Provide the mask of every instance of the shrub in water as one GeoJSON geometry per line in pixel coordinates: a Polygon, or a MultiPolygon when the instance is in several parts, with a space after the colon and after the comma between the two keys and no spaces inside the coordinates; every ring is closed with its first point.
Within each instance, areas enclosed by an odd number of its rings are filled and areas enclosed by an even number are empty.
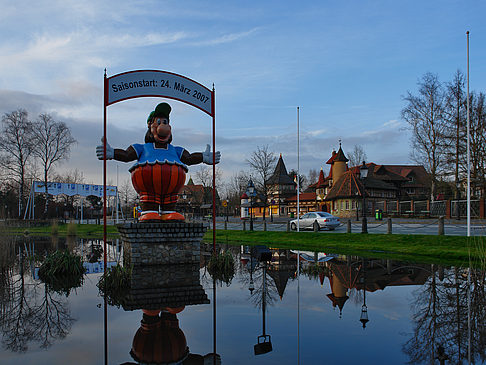
{"type": "Polygon", "coordinates": [[[70,222],[67,227],[67,235],[70,236],[76,236],[77,232],[77,224],[73,222],[70,222]]]}
{"type": "Polygon", "coordinates": [[[53,219],[51,226],[51,234],[54,235],[58,235],[59,231],[59,229],[58,222],[54,220],[53,219]]]}
{"type": "Polygon", "coordinates": [[[49,289],[59,293],[62,293],[68,296],[72,288],[76,288],[81,286],[83,282],[85,270],[83,266],[82,258],[63,250],[57,250],[46,257],[39,270],[39,278],[47,285],[49,289]]]}
{"type": "Polygon", "coordinates": [[[213,279],[221,281],[225,283],[229,286],[235,273],[235,263],[233,257],[229,251],[218,254],[212,255],[210,259],[207,267],[210,274],[213,279]]]}
{"type": "Polygon", "coordinates": [[[101,296],[106,296],[108,304],[114,306],[120,307],[130,288],[131,271],[132,273],[131,267],[125,267],[118,264],[112,267],[102,276],[97,284],[101,296]]]}

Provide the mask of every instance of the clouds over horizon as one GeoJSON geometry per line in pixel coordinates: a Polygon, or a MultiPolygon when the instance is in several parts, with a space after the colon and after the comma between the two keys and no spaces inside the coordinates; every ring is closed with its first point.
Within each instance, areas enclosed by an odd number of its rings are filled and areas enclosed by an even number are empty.
{"type": "MultiPolygon", "coordinates": [[[[3,0],[0,21],[0,114],[24,107],[34,120],[40,112],[48,112],[69,125],[79,142],[68,165],[84,169],[87,175],[100,180],[99,166],[94,162],[94,148],[101,137],[103,110],[103,71],[106,67],[108,75],[135,69],[160,69],[185,75],[209,87],[214,83],[216,90],[216,127],[217,147],[223,155],[221,166],[227,176],[241,169],[248,169],[245,161],[258,146],[267,145],[276,154],[282,153],[289,169],[297,167],[296,126],[296,107],[301,106],[300,163],[302,172],[320,168],[342,141],[344,152],[351,151],[356,143],[364,147],[370,161],[378,163],[409,163],[409,133],[400,119],[401,97],[407,90],[414,92],[417,80],[425,71],[438,72],[443,81],[464,65],[464,36],[466,24],[471,31],[474,78],[470,81],[482,87],[486,81],[486,71],[479,65],[485,51],[479,46],[486,27],[481,15],[486,8],[483,4],[468,8],[453,3],[440,6],[440,19],[431,15],[439,3],[426,4],[422,13],[416,13],[424,4],[414,0],[405,4],[390,3],[371,6],[355,0],[349,3],[281,2],[251,2],[247,6],[223,1],[114,1],[17,1],[13,4],[3,0]]],[[[143,98],[115,104],[108,109],[109,141],[115,146],[123,147],[143,139],[146,117],[161,98],[143,98]]],[[[211,119],[186,104],[172,100],[173,113],[174,142],[193,151],[202,150],[211,139],[211,119]]]]}

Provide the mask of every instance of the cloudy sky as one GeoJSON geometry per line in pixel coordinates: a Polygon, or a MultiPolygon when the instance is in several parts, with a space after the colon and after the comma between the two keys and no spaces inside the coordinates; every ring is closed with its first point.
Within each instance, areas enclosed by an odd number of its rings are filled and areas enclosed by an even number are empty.
{"type": "MultiPolygon", "coordinates": [[[[470,54],[471,90],[486,91],[486,71],[484,64],[486,53],[486,4],[481,1],[269,1],[101,1],[54,1],[0,0],[0,114],[25,107],[32,120],[41,112],[48,112],[69,125],[78,142],[68,163],[58,167],[57,171],[78,168],[91,183],[102,183],[102,164],[95,157],[95,148],[102,134],[103,102],[103,72],[106,67],[108,76],[131,70],[152,69],[168,71],[186,76],[216,91],[216,144],[222,155],[221,168],[227,178],[239,170],[248,169],[245,161],[258,146],[268,145],[271,151],[282,154],[289,170],[297,165],[296,107],[300,106],[301,170],[305,174],[312,168],[321,169],[341,138],[344,151],[350,151],[356,143],[361,145],[374,163],[409,164],[409,135],[399,114],[404,104],[402,97],[408,90],[415,91],[417,80],[426,72],[437,73],[441,81],[449,81],[457,69],[466,70],[466,31],[470,30],[470,54]]],[[[114,104],[108,108],[108,140],[113,147],[124,147],[143,140],[147,115],[161,99],[141,98],[114,104]]],[[[202,151],[211,140],[211,119],[199,110],[177,101],[169,101],[173,107],[171,118],[175,145],[181,145],[191,152],[202,151]]],[[[109,180],[116,181],[116,164],[125,179],[128,165],[112,162],[109,166],[109,180]]]]}

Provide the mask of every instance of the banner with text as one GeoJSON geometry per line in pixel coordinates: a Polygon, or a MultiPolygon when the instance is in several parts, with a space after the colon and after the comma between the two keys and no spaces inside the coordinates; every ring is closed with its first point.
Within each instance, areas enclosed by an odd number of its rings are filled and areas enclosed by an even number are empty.
{"type": "Polygon", "coordinates": [[[182,101],[200,109],[213,117],[212,102],[212,91],[193,80],[180,75],[164,71],[150,70],[138,70],[115,75],[107,79],[106,102],[106,106],[128,99],[140,97],[164,97],[182,101]]]}
{"type": "MultiPolygon", "coordinates": [[[[81,184],[70,183],[48,182],[47,185],[48,189],[48,193],[52,195],[59,195],[64,194],[70,196],[78,195],[83,196],[87,196],[94,195],[98,197],[103,197],[103,185],[81,184]]],[[[45,182],[34,181],[34,193],[45,193],[45,182]]],[[[107,196],[116,196],[117,190],[117,186],[107,186],[106,189],[107,196]]]]}

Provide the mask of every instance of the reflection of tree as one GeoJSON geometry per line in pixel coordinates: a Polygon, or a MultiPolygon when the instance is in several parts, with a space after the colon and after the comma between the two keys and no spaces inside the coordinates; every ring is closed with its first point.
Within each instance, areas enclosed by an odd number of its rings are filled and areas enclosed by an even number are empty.
{"type": "Polygon", "coordinates": [[[47,348],[51,346],[54,341],[64,339],[70,331],[72,323],[75,321],[70,315],[68,304],[66,299],[49,291],[46,285],[42,285],[44,290],[42,296],[36,297],[36,299],[40,299],[32,309],[34,313],[31,318],[34,336],[34,339],[40,342],[42,348],[47,348]]]}
{"type": "MultiPolygon", "coordinates": [[[[428,363],[433,364],[438,354],[438,347],[443,346],[445,354],[449,357],[449,362],[460,364],[467,360],[468,350],[468,343],[467,272],[460,269],[444,270],[442,279],[442,272],[438,272],[436,267],[432,266],[432,273],[427,282],[414,293],[415,297],[414,313],[412,318],[414,323],[414,333],[412,338],[405,343],[403,350],[410,358],[410,363],[428,363]]],[[[484,325],[486,318],[486,306],[485,273],[481,271],[471,270],[471,354],[472,360],[477,359],[481,362],[486,361],[486,335],[484,325]]]]}
{"type": "Polygon", "coordinates": [[[265,263],[260,263],[258,269],[253,271],[253,278],[255,285],[255,290],[252,295],[251,300],[254,305],[258,308],[262,308],[263,302],[267,306],[272,306],[275,302],[278,296],[278,292],[276,286],[274,282],[268,274],[266,270],[263,269],[263,265],[268,265],[265,263]]]}
{"type": "Polygon", "coordinates": [[[32,282],[28,273],[24,271],[24,260],[21,259],[17,270],[9,269],[7,285],[3,287],[0,309],[0,330],[2,334],[2,343],[4,348],[16,352],[26,352],[30,342],[39,342],[42,348],[47,348],[55,341],[64,338],[69,332],[74,319],[70,316],[67,299],[49,291],[47,287],[43,284],[32,282]]]}

